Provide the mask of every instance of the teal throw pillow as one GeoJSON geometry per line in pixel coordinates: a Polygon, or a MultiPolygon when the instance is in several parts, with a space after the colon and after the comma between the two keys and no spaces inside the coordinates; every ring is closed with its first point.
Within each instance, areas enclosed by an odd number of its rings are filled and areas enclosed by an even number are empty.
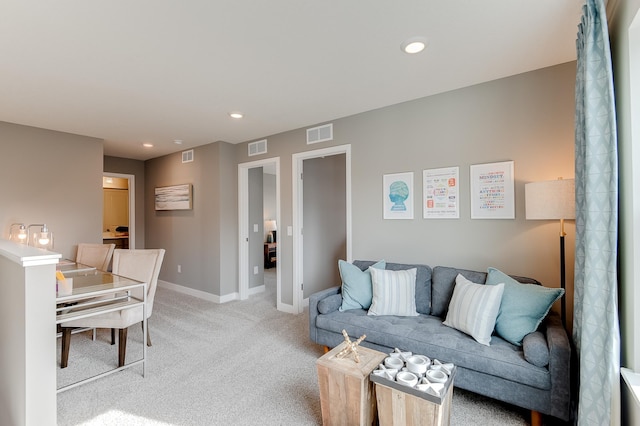
{"type": "MultiPolygon", "coordinates": [[[[373,298],[371,276],[369,270],[362,271],[359,267],[345,261],[339,259],[338,263],[340,274],[342,281],[342,303],[339,310],[344,311],[354,309],[369,309],[373,298]]],[[[385,269],[386,265],[386,261],[382,260],[371,266],[371,268],[381,269],[385,269]]]]}
{"type": "Polygon", "coordinates": [[[485,285],[496,285],[500,283],[505,283],[504,290],[495,328],[496,332],[505,340],[517,346],[522,346],[522,341],[526,335],[535,331],[546,316],[554,303],[564,294],[564,290],[559,288],[550,288],[534,284],[524,284],[520,283],[506,274],[495,268],[489,267],[485,285]]]}

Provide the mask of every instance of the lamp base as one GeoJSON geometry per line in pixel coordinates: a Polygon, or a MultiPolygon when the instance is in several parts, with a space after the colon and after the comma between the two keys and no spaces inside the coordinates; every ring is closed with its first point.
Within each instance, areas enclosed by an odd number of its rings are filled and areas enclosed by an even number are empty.
{"type": "Polygon", "coordinates": [[[561,298],[561,315],[562,323],[566,330],[566,299],[565,266],[565,237],[561,233],[560,238],[560,285],[563,290],[565,290],[561,298]]]}

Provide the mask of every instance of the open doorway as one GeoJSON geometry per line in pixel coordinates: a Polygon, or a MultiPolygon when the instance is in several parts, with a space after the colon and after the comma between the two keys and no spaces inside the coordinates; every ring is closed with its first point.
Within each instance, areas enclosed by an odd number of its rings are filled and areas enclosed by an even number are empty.
{"type": "Polygon", "coordinates": [[[264,291],[273,291],[275,285],[275,305],[278,310],[286,310],[281,303],[281,272],[278,263],[280,248],[277,243],[278,239],[277,228],[280,223],[279,210],[280,203],[279,186],[279,158],[272,158],[238,165],[239,199],[239,290],[241,300],[247,299],[251,294],[264,291]]]}
{"type": "Polygon", "coordinates": [[[135,249],[135,175],[108,173],[103,173],[103,214],[102,237],[103,243],[107,244],[114,243],[118,249],[135,249]]]}
{"type": "Polygon", "coordinates": [[[294,283],[293,294],[294,312],[300,313],[308,303],[308,295],[334,285],[339,279],[337,264],[338,259],[351,260],[351,168],[350,145],[342,145],[293,155],[293,229],[294,283]]]}
{"type": "Polygon", "coordinates": [[[275,299],[277,299],[277,279],[278,261],[277,257],[278,231],[276,194],[276,171],[275,162],[262,166],[262,198],[263,242],[263,250],[261,250],[263,270],[263,283],[266,292],[273,293],[275,299]]]}

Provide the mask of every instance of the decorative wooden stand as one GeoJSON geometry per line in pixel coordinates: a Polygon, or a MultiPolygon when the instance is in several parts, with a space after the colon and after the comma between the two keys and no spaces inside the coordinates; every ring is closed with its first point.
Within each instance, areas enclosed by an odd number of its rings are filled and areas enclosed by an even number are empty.
{"type": "Polygon", "coordinates": [[[451,405],[453,396],[453,379],[449,380],[448,387],[442,398],[435,398],[425,393],[391,382],[389,387],[376,381],[375,388],[378,410],[379,426],[448,426],[450,422],[451,405]]]}
{"type": "Polygon", "coordinates": [[[376,402],[374,385],[369,379],[369,375],[385,358],[386,354],[363,347],[358,347],[359,364],[352,357],[338,358],[337,355],[347,347],[347,343],[343,342],[317,360],[318,380],[319,384],[323,425],[374,425],[377,417],[376,402]]]}

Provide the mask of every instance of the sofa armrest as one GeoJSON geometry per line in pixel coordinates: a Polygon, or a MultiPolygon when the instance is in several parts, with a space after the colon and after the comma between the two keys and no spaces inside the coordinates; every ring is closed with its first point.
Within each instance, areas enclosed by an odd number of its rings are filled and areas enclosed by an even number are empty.
{"type": "Polygon", "coordinates": [[[317,335],[316,320],[319,313],[318,308],[318,304],[321,300],[339,293],[341,286],[335,286],[330,288],[320,291],[309,296],[309,336],[312,341],[317,343],[317,335]]]}
{"type": "Polygon", "coordinates": [[[558,313],[551,311],[545,320],[547,341],[548,343],[550,355],[548,367],[551,379],[551,397],[552,415],[565,420],[569,420],[570,415],[571,377],[571,346],[569,338],[558,313]]]}

